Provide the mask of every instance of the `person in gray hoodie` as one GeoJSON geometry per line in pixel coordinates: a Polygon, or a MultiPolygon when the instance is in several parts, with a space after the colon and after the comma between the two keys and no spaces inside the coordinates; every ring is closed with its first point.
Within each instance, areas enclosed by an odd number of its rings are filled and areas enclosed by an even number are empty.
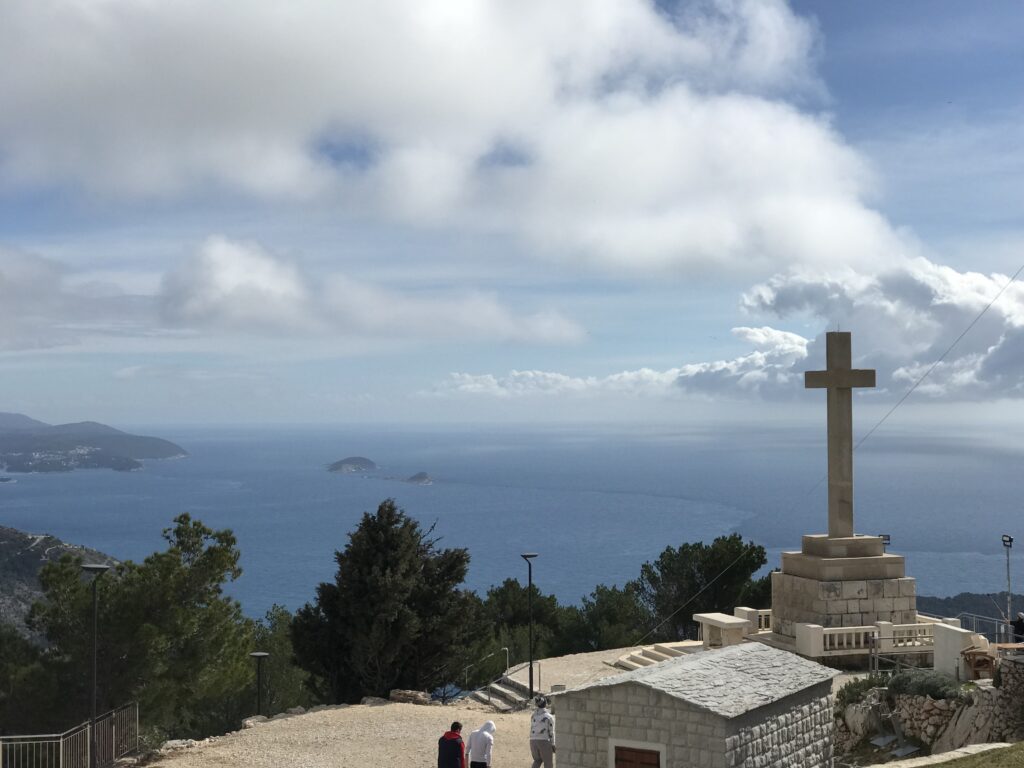
{"type": "Polygon", "coordinates": [[[490,768],[495,728],[495,722],[488,720],[481,727],[470,734],[467,745],[467,758],[470,768],[490,768]]]}

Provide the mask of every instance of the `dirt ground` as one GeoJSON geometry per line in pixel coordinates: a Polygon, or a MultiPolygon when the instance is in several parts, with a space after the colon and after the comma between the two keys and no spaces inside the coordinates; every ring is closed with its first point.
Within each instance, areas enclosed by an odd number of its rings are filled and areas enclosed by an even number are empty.
{"type": "Polygon", "coordinates": [[[490,718],[496,726],[492,764],[494,768],[530,766],[528,739],[530,710],[504,715],[473,706],[424,706],[390,703],[378,705],[358,705],[329,709],[262,723],[253,728],[219,737],[189,748],[178,750],[160,759],[156,765],[166,768],[436,768],[437,740],[454,720],[462,721],[464,738],[490,718]]]}

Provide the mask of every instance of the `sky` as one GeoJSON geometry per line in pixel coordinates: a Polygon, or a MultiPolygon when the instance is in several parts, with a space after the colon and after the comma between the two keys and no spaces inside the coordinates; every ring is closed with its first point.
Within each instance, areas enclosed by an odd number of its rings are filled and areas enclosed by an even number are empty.
{"type": "Polygon", "coordinates": [[[981,418],[1024,425],[1024,283],[1010,280],[1024,262],[1024,7],[1019,2],[760,0],[423,0],[419,2],[126,0],[0,0],[0,408],[53,422],[93,419],[115,424],[584,423],[686,424],[697,420],[822,418],[802,386],[802,371],[824,367],[824,331],[851,330],[856,365],[878,369],[878,389],[859,396],[868,413],[882,413],[938,361],[904,407],[909,424],[981,418]]]}

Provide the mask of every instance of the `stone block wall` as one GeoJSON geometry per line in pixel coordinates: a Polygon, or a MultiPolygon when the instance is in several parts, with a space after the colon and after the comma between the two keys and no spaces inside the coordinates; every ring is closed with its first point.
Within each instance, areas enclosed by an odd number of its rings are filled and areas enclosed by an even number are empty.
{"type": "Polygon", "coordinates": [[[732,768],[788,768],[795,765],[804,768],[828,768],[832,767],[834,730],[833,704],[829,684],[819,689],[815,698],[792,696],[768,708],[756,710],[730,723],[732,733],[726,738],[726,765],[732,768]]]}
{"type": "Polygon", "coordinates": [[[553,710],[556,716],[557,760],[559,768],[607,768],[610,739],[664,745],[666,752],[666,768],[696,765],[712,768],[727,768],[725,757],[726,720],[720,717],[643,686],[628,683],[614,686],[592,688],[554,697],[553,710]]]}
{"type": "Polygon", "coordinates": [[[916,622],[916,581],[912,578],[858,580],[850,581],[819,581],[780,572],[772,572],[772,619],[774,632],[791,637],[795,636],[794,625],[800,623],[817,624],[827,628],[871,625],[878,621],[886,621],[895,624],[910,624],[916,622]]]}
{"type": "Polygon", "coordinates": [[[792,768],[828,768],[832,765],[833,717],[830,683],[826,682],[803,694],[798,694],[730,720],[653,690],[634,684],[592,688],[555,697],[553,706],[557,721],[557,761],[560,768],[608,768],[609,747],[615,740],[663,746],[665,750],[665,768],[792,768]]]}

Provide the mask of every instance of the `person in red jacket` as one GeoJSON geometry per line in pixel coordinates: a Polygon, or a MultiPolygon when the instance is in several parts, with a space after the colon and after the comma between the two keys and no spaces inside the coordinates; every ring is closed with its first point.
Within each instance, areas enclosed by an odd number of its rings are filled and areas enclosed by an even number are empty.
{"type": "Polygon", "coordinates": [[[453,722],[449,730],[438,741],[438,768],[467,768],[465,756],[465,745],[461,736],[462,724],[458,722],[453,722]]]}

